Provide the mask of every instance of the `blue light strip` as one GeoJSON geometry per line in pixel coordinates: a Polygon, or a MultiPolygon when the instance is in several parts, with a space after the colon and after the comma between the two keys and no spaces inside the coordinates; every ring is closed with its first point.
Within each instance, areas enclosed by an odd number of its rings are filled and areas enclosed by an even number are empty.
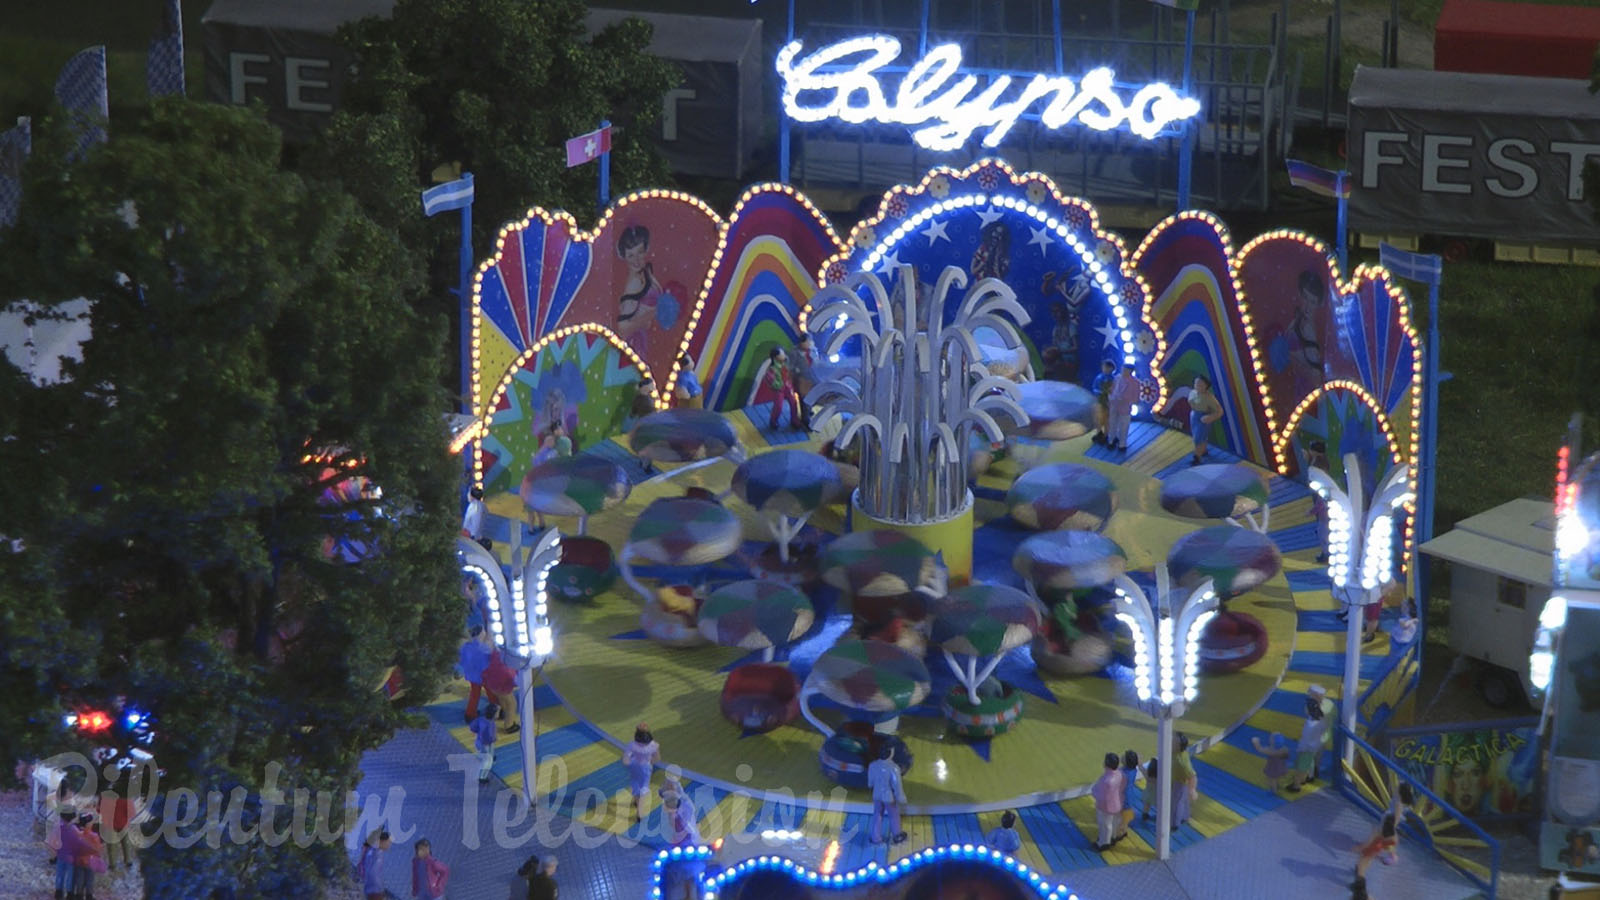
{"type": "MultiPolygon", "coordinates": [[[[886,885],[931,865],[947,861],[965,861],[987,864],[1014,877],[1044,900],[1081,900],[1064,885],[1053,885],[1028,866],[997,850],[974,844],[952,844],[919,851],[886,867],[880,867],[875,861],[849,873],[826,874],[812,870],[785,857],[765,855],[744,860],[710,877],[700,876],[698,887],[701,900],[717,900],[722,890],[757,872],[780,871],[792,877],[796,883],[827,890],[847,890],[870,885],[886,885]]],[[[671,863],[704,863],[712,859],[716,851],[708,846],[674,847],[660,852],[652,864],[652,886],[650,900],[662,900],[662,882],[666,866],[671,863]]]]}

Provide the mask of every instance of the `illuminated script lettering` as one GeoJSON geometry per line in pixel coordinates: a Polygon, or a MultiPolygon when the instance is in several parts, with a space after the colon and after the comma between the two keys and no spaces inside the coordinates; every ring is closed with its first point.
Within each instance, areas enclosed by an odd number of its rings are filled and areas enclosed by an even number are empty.
{"type": "Polygon", "coordinates": [[[1076,123],[1104,132],[1122,127],[1145,139],[1157,138],[1167,126],[1197,116],[1201,107],[1197,99],[1180,95],[1165,83],[1146,84],[1125,100],[1109,68],[1095,68],[1077,79],[1062,75],[994,76],[980,88],[978,76],[959,73],[963,55],[958,45],[946,44],[931,48],[925,56],[911,65],[891,94],[877,74],[899,57],[903,45],[894,37],[875,35],[850,39],[822,47],[802,57],[799,40],[782,47],[775,64],[783,84],[783,104],[788,115],[801,123],[835,119],[852,123],[897,123],[912,127],[915,143],[934,151],[960,149],[976,132],[983,131],[982,145],[997,147],[1020,118],[1036,108],[1039,121],[1052,131],[1076,123]]]}

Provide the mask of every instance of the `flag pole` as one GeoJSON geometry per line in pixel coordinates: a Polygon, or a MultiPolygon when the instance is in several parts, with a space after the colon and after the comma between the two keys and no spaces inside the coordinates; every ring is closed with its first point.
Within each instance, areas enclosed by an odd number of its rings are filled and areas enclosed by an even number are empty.
{"type": "MultiPolygon", "coordinates": [[[[1192,118],[1183,122],[1178,165],[1177,190],[1177,207],[1180,212],[1189,208],[1192,176],[1192,161],[1195,133],[1195,124],[1192,118]]],[[[1192,69],[1196,8],[1192,5],[1186,12],[1186,29],[1184,47],[1182,86],[1184,96],[1190,96],[1192,89],[1192,69]]]]}
{"type": "MultiPolygon", "coordinates": [[[[610,199],[610,164],[609,157],[610,153],[608,140],[605,150],[600,154],[599,163],[598,194],[598,203],[597,216],[603,216],[610,199]]],[[[611,127],[611,121],[602,119],[598,128],[603,132],[611,127]]]]}
{"type": "Polygon", "coordinates": [[[1346,187],[1348,172],[1341,169],[1336,173],[1337,217],[1336,223],[1337,257],[1339,269],[1342,276],[1348,278],[1347,259],[1348,236],[1347,231],[1347,216],[1348,194],[1346,187]]]}
{"type": "MultiPolygon", "coordinates": [[[[457,293],[459,301],[461,380],[462,412],[469,415],[473,413],[474,400],[472,396],[471,369],[471,287],[470,282],[473,259],[472,234],[472,206],[475,201],[475,187],[472,199],[461,207],[461,230],[458,269],[459,276],[457,293]]],[[[471,172],[463,172],[460,178],[470,186],[474,183],[471,172]]]]}

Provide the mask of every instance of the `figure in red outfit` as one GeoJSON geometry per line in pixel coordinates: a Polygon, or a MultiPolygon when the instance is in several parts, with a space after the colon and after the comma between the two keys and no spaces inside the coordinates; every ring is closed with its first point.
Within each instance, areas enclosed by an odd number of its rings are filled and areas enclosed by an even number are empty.
{"type": "Polygon", "coordinates": [[[794,376],[788,364],[788,356],[781,347],[775,347],[769,352],[768,385],[778,395],[774,401],[769,426],[772,430],[778,427],[781,411],[787,407],[791,412],[790,424],[792,429],[809,431],[811,427],[809,414],[801,400],[796,389],[794,376]]]}

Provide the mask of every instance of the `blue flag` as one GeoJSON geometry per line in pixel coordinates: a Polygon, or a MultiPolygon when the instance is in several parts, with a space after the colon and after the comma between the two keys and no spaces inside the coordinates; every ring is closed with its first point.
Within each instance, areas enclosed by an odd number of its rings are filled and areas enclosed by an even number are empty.
{"type": "Polygon", "coordinates": [[[436,186],[427,190],[422,193],[422,202],[425,215],[430,217],[438,213],[464,208],[472,204],[475,192],[473,178],[468,174],[460,179],[436,186]]]}
{"type": "Polygon", "coordinates": [[[14,223],[20,208],[21,194],[21,176],[22,168],[31,150],[31,119],[19,118],[16,126],[0,135],[0,228],[7,227],[14,223]]]}
{"type": "Polygon", "coordinates": [[[106,124],[109,114],[108,108],[105,46],[96,46],[82,51],[71,58],[62,69],[55,86],[55,98],[67,111],[80,133],[79,141],[69,160],[81,158],[92,143],[106,141],[106,124]]]}
{"type": "Polygon", "coordinates": [[[151,41],[147,59],[147,86],[150,96],[184,95],[186,91],[183,32],[181,13],[181,0],[167,0],[164,11],[164,20],[162,29],[158,36],[151,41]]]}
{"type": "Polygon", "coordinates": [[[1418,254],[1402,250],[1385,243],[1380,243],[1380,264],[1394,276],[1434,286],[1439,283],[1442,273],[1442,258],[1435,254],[1418,254]]]}

